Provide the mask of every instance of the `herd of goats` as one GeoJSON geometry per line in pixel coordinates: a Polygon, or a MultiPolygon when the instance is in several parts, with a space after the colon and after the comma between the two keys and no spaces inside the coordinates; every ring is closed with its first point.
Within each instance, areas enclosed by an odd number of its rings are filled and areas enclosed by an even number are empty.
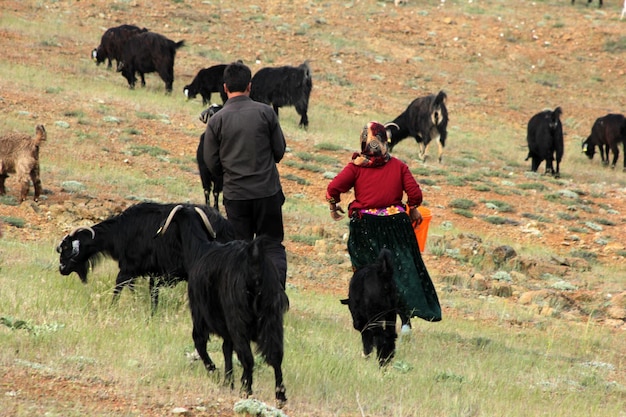
{"type": "MultiPolygon", "coordinates": [[[[77,274],[82,282],[87,282],[88,273],[103,257],[117,261],[119,269],[113,293],[114,301],[126,285],[132,289],[136,278],[148,276],[152,311],[157,310],[159,287],[187,281],[195,347],[207,370],[211,372],[217,369],[205,349],[211,333],[222,338],[225,367],[225,380],[234,388],[232,354],[236,353],[242,365],[241,392],[245,397],[252,393],[254,358],[249,344],[255,341],[264,359],[275,371],[275,398],[279,408],[287,401],[281,368],[283,359],[283,317],[289,306],[288,298],[271,261],[264,255],[264,240],[262,236],[251,242],[235,241],[232,226],[220,213],[217,204],[221,178],[212,178],[202,161],[200,151],[197,158],[207,204],[164,204],[147,202],[133,205],[120,214],[92,226],[76,228],[64,237],[57,248],[60,258],[59,270],[62,275],[77,274]],[[212,186],[215,204],[208,203],[212,186]]],[[[123,25],[108,29],[102,36],[100,45],[92,51],[92,58],[99,64],[107,60],[110,68],[113,60],[132,89],[138,73],[144,86],[146,73],[157,72],[164,82],[167,93],[172,91],[175,51],[184,44],[137,26],[123,25]]],[[[438,160],[441,161],[447,135],[448,116],[445,91],[414,99],[397,118],[386,124],[390,150],[404,138],[413,137],[420,146],[420,158],[425,160],[429,144],[434,141],[438,144],[438,160]]],[[[296,67],[286,66],[260,69],[252,79],[251,98],[272,106],[276,112],[283,106],[294,106],[301,117],[300,126],[307,129],[309,123],[307,113],[312,84],[311,68],[306,62],[296,67]]],[[[0,137],[0,194],[5,195],[5,180],[9,174],[15,174],[21,187],[18,201],[25,201],[29,192],[29,182],[33,182],[35,202],[42,193],[39,162],[39,149],[46,136],[45,126],[37,124],[34,135],[10,133],[0,137]]],[[[535,114],[530,120],[527,129],[528,155],[534,172],[544,160],[546,172],[558,177],[563,151],[563,132],[560,118],[562,110],[558,107],[535,114]]],[[[612,167],[617,163],[619,142],[626,146],[626,118],[620,114],[609,114],[596,120],[589,136],[583,143],[583,150],[590,159],[599,148],[603,163],[609,164],[609,150],[613,152],[612,167]]],[[[205,105],[210,102],[212,92],[220,94],[223,102],[228,101],[223,88],[223,64],[200,70],[192,82],[184,87],[184,93],[189,99],[201,95],[205,105]]],[[[380,366],[385,365],[394,354],[395,325],[390,336],[379,332],[390,332],[389,326],[358,326],[355,318],[354,325],[362,334],[365,354],[371,352],[374,342],[380,366]]],[[[388,257],[383,253],[375,266],[359,275],[379,275],[380,279],[389,280],[388,257]]],[[[204,123],[221,106],[210,106],[201,116],[204,123]]]]}

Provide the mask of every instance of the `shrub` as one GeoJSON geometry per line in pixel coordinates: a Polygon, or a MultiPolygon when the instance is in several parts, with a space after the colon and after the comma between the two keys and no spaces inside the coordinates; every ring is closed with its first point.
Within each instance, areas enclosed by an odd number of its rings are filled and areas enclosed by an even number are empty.
{"type": "Polygon", "coordinates": [[[460,199],[455,199],[453,200],[449,203],[449,207],[459,209],[464,209],[466,210],[472,208],[477,204],[471,200],[463,198],[458,198],[460,199]]]}

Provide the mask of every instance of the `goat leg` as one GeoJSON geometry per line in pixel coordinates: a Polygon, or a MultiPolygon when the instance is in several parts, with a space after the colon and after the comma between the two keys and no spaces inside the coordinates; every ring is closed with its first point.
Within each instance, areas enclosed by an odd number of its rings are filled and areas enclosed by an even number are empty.
{"type": "Polygon", "coordinates": [[[192,337],[194,341],[194,345],[198,354],[202,360],[204,364],[206,370],[210,373],[214,372],[217,369],[207,352],[206,347],[208,340],[209,340],[208,333],[200,333],[195,325],[192,332],[192,337]]]}
{"type": "Polygon", "coordinates": [[[275,368],[275,377],[276,385],[275,394],[276,408],[282,409],[287,401],[286,392],[285,386],[282,381],[282,371],[280,367],[275,368]]]}
{"type": "Polygon", "coordinates": [[[20,180],[21,185],[20,198],[20,202],[25,201],[27,198],[28,193],[29,189],[29,180],[26,178],[20,180]]]}
{"type": "Polygon", "coordinates": [[[248,341],[242,340],[239,343],[235,342],[235,350],[239,360],[243,368],[243,371],[241,379],[241,390],[240,394],[242,398],[246,398],[252,395],[254,359],[250,346],[248,341]]]}
{"type": "Polygon", "coordinates": [[[113,296],[112,303],[116,303],[119,299],[120,294],[124,286],[128,286],[130,290],[134,290],[133,279],[132,277],[129,277],[120,273],[116,279],[116,283],[115,287],[113,291],[113,296]]]}
{"type": "Polygon", "coordinates": [[[8,176],[9,175],[0,175],[0,195],[5,195],[6,193],[5,185],[5,181],[8,176]]]}
{"type": "Polygon", "coordinates": [[[160,283],[160,278],[156,278],[151,276],[149,280],[149,287],[151,303],[151,314],[154,315],[158,306],[159,289],[160,283]]]}
{"type": "Polygon", "coordinates": [[[41,180],[40,179],[39,166],[37,163],[36,165],[30,173],[30,177],[34,187],[34,200],[37,201],[42,193],[43,192],[41,180]]]}
{"type": "Polygon", "coordinates": [[[367,328],[361,331],[362,342],[363,348],[363,353],[364,357],[369,357],[373,349],[374,343],[374,337],[371,329],[367,328]]]}
{"type": "Polygon", "coordinates": [[[222,346],[222,350],[224,358],[225,369],[224,378],[224,385],[228,385],[232,389],[234,389],[233,366],[232,356],[233,354],[233,344],[231,340],[224,339],[222,346]]]}
{"type": "MultiPolygon", "coordinates": [[[[214,202],[214,208],[219,211],[219,203],[218,205],[219,199],[219,191],[215,191],[213,192],[214,202]]],[[[208,205],[208,198],[207,200],[207,207],[208,205]]]]}

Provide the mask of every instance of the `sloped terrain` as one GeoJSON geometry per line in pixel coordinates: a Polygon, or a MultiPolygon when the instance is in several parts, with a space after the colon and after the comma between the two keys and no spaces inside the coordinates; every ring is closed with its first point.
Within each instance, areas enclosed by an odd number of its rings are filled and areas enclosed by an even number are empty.
{"type": "MultiPolygon", "coordinates": [[[[315,136],[320,114],[343,113],[354,118],[353,143],[356,147],[359,127],[376,114],[392,119],[415,97],[444,89],[450,114],[449,137],[442,165],[436,163],[433,148],[426,163],[416,160],[416,146],[410,138],[398,147],[400,157],[407,160],[424,191],[425,202],[434,214],[425,260],[439,288],[479,295],[505,297],[542,315],[575,322],[592,318],[623,333],[626,307],[623,282],[626,277],[626,175],[619,166],[613,171],[580,155],[580,145],[596,117],[625,108],[621,87],[624,81],[623,28],[616,5],[607,5],[601,10],[564,1],[510,2],[414,1],[395,7],[392,2],[359,0],[350,2],[265,1],[252,6],[223,1],[144,2],[132,1],[2,2],[0,41],[4,61],[25,75],[0,79],[0,115],[24,125],[46,124],[49,140],[42,149],[42,160],[93,165],[93,178],[67,178],[62,168],[41,172],[46,194],[40,203],[0,204],[0,217],[23,220],[21,227],[4,224],[4,239],[53,241],[74,226],[98,222],[137,201],[120,192],[106,174],[131,172],[150,178],[169,178],[197,185],[197,193],[189,197],[200,203],[202,194],[193,159],[201,125],[196,118],[203,108],[197,102],[185,103],[182,90],[200,68],[241,58],[255,71],[265,65],[295,65],[309,59],[314,75],[309,132],[302,132],[287,117],[283,125],[291,151],[280,166],[287,199],[305,199],[323,206],[328,173],[337,172],[352,153],[318,146],[333,139],[315,136]],[[160,119],[141,115],[151,112],[150,102],[130,100],[112,90],[126,86],[123,76],[89,62],[90,54],[105,29],[125,23],[137,24],[187,44],[176,56],[174,93],[166,97],[161,80],[154,74],[147,75],[147,87],[133,94],[163,96],[169,113],[160,119]],[[532,113],[558,106],[563,107],[567,149],[560,180],[527,172],[530,162],[525,162],[525,126],[532,113]],[[81,78],[94,78],[111,86],[111,94],[79,88],[81,78]],[[158,148],[184,163],[170,164],[140,150],[158,148]],[[502,247],[533,250],[511,258],[494,256],[502,247]],[[23,32],[15,22],[41,22],[41,29],[23,32]],[[29,78],[46,80],[48,88],[27,88],[29,78]],[[307,155],[316,155],[317,170],[306,169],[307,155]],[[515,274],[494,279],[493,273],[512,270],[515,274]],[[77,146],[68,145],[70,135],[81,138],[77,146]],[[593,276],[600,266],[603,279],[593,276]],[[565,306],[557,315],[553,306],[565,306]]],[[[344,295],[350,275],[342,235],[347,231],[346,222],[313,224],[286,212],[287,248],[290,258],[290,282],[301,289],[344,295]],[[315,243],[301,236],[318,236],[315,243]]],[[[94,409],[124,409],[132,406],[122,397],[96,395],[101,387],[42,377],[22,370],[8,370],[6,375],[33,396],[68,402],[81,395],[99,404],[94,409]]],[[[160,415],[163,411],[146,404],[141,415],[160,415]]],[[[149,196],[167,201],[165,188],[149,196]]],[[[17,186],[9,177],[8,194],[17,194],[17,186]]],[[[464,314],[444,304],[446,315],[464,314]]],[[[283,109],[281,118],[294,110],[283,109]]],[[[206,415],[220,415],[217,408],[206,415]]]]}

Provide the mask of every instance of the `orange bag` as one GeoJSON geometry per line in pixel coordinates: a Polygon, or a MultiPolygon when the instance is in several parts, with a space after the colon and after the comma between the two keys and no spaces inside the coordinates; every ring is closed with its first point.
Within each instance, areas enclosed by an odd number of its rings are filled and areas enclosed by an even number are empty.
{"type": "Polygon", "coordinates": [[[423,219],[422,223],[418,225],[416,221],[412,223],[417,241],[421,253],[425,250],[428,231],[429,224],[431,220],[432,216],[430,209],[423,206],[418,206],[418,209],[421,214],[423,219]]]}

